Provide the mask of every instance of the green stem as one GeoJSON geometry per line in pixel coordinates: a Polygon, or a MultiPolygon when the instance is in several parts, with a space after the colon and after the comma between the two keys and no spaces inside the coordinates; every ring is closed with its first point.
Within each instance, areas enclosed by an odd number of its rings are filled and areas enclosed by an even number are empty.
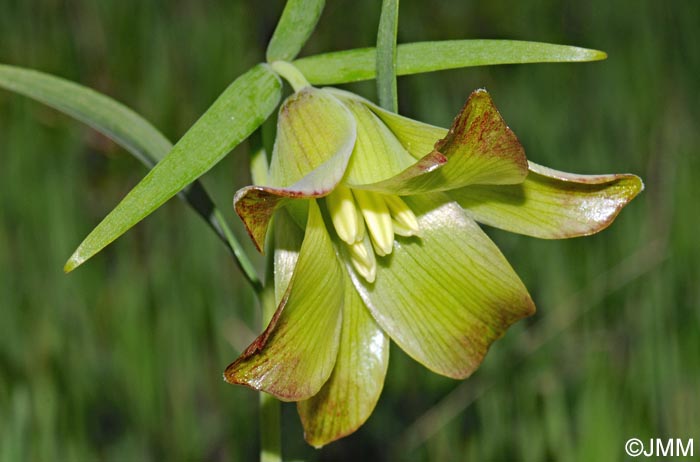
{"type": "Polygon", "coordinates": [[[387,110],[398,113],[397,94],[397,83],[396,79],[397,69],[396,60],[397,62],[397,37],[399,6],[399,0],[383,0],[377,38],[376,57],[376,62],[377,88],[380,106],[387,110]]]}
{"type": "Polygon", "coordinates": [[[240,243],[233,234],[231,230],[226,223],[225,219],[218,209],[214,209],[210,218],[210,222],[215,229],[224,235],[228,244],[229,249],[232,253],[236,262],[256,293],[260,294],[263,290],[263,286],[251,261],[240,243]]]}
{"type": "Polygon", "coordinates": [[[260,458],[260,462],[282,462],[281,448],[280,415],[280,402],[274,397],[263,392],[260,392],[259,400],[260,412],[260,441],[261,445],[260,458]]]}
{"type": "Polygon", "coordinates": [[[310,84],[302,73],[291,63],[284,61],[275,61],[270,64],[271,68],[286,80],[292,87],[295,92],[297,92],[302,89],[310,86],[310,84]]]}
{"type": "MultiPolygon", "coordinates": [[[[260,434],[260,462],[282,462],[281,441],[281,422],[280,418],[281,408],[281,402],[274,397],[264,392],[259,392],[260,424],[259,428],[260,434]]],[[[274,290],[272,257],[270,255],[266,267],[266,283],[263,290],[260,294],[260,300],[262,307],[262,316],[263,326],[267,325],[276,311],[276,306],[274,290]]]]}

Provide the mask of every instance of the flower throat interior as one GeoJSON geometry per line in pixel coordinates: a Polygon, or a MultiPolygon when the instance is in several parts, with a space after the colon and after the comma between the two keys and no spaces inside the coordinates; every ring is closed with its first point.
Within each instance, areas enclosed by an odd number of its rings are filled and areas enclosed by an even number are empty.
{"type": "Polygon", "coordinates": [[[405,202],[398,195],[388,195],[339,185],[334,191],[326,197],[326,204],[337,235],[345,244],[350,255],[352,264],[356,271],[369,283],[374,282],[376,277],[376,255],[383,256],[390,254],[393,249],[395,235],[406,236],[420,236],[420,228],[416,216],[405,202]]]}

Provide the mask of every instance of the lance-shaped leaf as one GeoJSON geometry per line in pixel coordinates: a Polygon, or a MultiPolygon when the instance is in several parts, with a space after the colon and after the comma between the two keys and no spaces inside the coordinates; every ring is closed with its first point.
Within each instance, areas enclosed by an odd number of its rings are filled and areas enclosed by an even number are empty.
{"type": "MultiPolygon", "coordinates": [[[[606,59],[607,55],[600,51],[571,46],[532,42],[505,40],[451,40],[445,41],[417,42],[397,45],[397,75],[405,75],[466,67],[490,65],[559,62],[582,62],[606,59]]],[[[325,85],[345,83],[372,79],[376,77],[376,48],[363,48],[316,55],[295,60],[294,64],[313,85],[325,85]]]]}
{"type": "Polygon", "coordinates": [[[356,137],[356,122],[349,110],[333,95],[323,90],[307,87],[285,101],[279,112],[277,132],[270,168],[270,183],[275,187],[261,186],[252,186],[241,189],[235,194],[234,205],[258,249],[262,251],[267,228],[274,211],[288,199],[321,197],[331,192],[342,178],[353,150],[356,137]]]}
{"type": "Polygon", "coordinates": [[[546,168],[530,162],[530,173],[524,183],[518,185],[498,186],[470,186],[449,192],[450,197],[456,200],[473,218],[482,223],[513,232],[546,239],[559,239],[593,234],[609,226],[624,206],[643,190],[643,184],[640,178],[631,174],[587,175],[577,175],[546,168]]]}
{"type": "Polygon", "coordinates": [[[382,389],[389,358],[389,343],[388,338],[377,324],[363,303],[346,273],[345,278],[345,299],[343,307],[343,323],[337,360],[331,376],[319,393],[308,400],[299,402],[297,408],[303,424],[306,441],[317,448],[353,432],[366,421],[374,409],[382,389]]]}
{"type": "Polygon", "coordinates": [[[289,286],[267,328],[223,374],[228,383],[241,384],[269,393],[282,400],[305,400],[316,394],[330,376],[337,357],[341,328],[344,291],[344,271],[337,257],[317,204],[312,200],[309,204],[308,220],[304,238],[289,286]]]}
{"type": "Polygon", "coordinates": [[[383,0],[377,38],[376,58],[377,90],[380,106],[393,112],[398,112],[398,103],[396,74],[397,40],[399,9],[399,0],[383,0]]]}
{"type": "MultiPolygon", "coordinates": [[[[84,86],[42,72],[5,65],[0,65],[0,86],[16,93],[24,95],[54,108],[85,123],[114,141],[129,152],[143,164],[150,169],[172,149],[172,144],[149,122],[129,108],[107,96],[84,86]]],[[[184,200],[205,220],[224,243],[228,245],[237,262],[254,285],[259,285],[253,266],[241,251],[240,245],[233,236],[221,213],[216,207],[201,183],[195,181],[191,186],[181,191],[178,195],[184,200]]]]}
{"type": "Polygon", "coordinates": [[[246,138],[269,116],[279,101],[281,93],[281,83],[278,76],[264,65],[258,65],[236,79],[219,97],[209,109],[182,138],[162,161],[157,164],[149,173],[84,240],[65,265],[65,271],[71,271],[102,249],[212,167],[232,149],[246,138]]]}
{"type": "Polygon", "coordinates": [[[0,64],[0,86],[9,90],[29,97],[52,107],[81,121],[102,133],[123,147],[150,168],[170,151],[172,144],[154,127],[142,117],[130,109],[105,95],[70,81],[37,71],[0,64]]]}
{"type": "Polygon", "coordinates": [[[287,0],[284,10],[267,48],[266,58],[269,63],[278,60],[288,61],[295,58],[313,31],[325,5],[325,0],[287,0]]]}
{"type": "Polygon", "coordinates": [[[354,279],[361,296],[379,324],[402,349],[415,359],[433,371],[454,378],[466,378],[478,367],[492,342],[502,336],[508,327],[518,320],[534,313],[534,305],[525,287],[493,242],[489,239],[472,219],[468,217],[456,203],[450,201],[442,194],[405,197],[404,199],[418,217],[422,238],[397,238],[392,254],[377,258],[378,267],[375,284],[370,284],[360,278],[354,279]]]}

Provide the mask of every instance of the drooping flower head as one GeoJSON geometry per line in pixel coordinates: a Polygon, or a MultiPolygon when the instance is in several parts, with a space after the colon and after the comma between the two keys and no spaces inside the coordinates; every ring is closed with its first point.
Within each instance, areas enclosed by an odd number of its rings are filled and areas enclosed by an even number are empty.
{"type": "Polygon", "coordinates": [[[501,253],[475,222],[541,238],[562,238],[592,234],[608,226],[623,207],[644,187],[635,175],[574,175],[545,168],[527,161],[522,146],[500,116],[486,90],[474,91],[448,131],[390,113],[355,95],[339,90],[307,87],[290,96],[281,106],[267,184],[245,187],[235,195],[235,208],[261,252],[273,217],[274,286],[278,308],[266,329],[225,372],[225,380],[264,391],[286,401],[296,401],[308,443],[320,446],[355,431],[370,415],[380,394],[388,364],[389,338],[429,370],[452,378],[466,378],[479,366],[492,342],[502,336],[510,325],[535,311],[528,292],[501,253]]]}

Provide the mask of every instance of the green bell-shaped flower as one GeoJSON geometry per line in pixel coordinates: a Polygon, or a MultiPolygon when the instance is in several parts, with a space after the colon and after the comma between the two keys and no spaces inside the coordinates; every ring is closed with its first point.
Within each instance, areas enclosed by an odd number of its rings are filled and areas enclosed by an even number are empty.
{"type": "Polygon", "coordinates": [[[494,244],[475,222],[541,238],[562,238],[592,234],[608,226],[623,207],[644,188],[641,180],[633,175],[581,176],[555,171],[528,162],[519,141],[503,121],[486,90],[474,91],[449,131],[392,114],[355,95],[341,90],[306,87],[288,98],[280,109],[276,140],[269,170],[269,184],[244,187],[235,195],[235,207],[260,251],[274,214],[275,290],[278,308],[267,328],[225,372],[225,380],[267,392],[285,401],[296,401],[308,443],[318,447],[353,432],[369,417],[379,397],[387,368],[390,338],[416,360],[436,373],[459,379],[468,377],[481,363],[491,343],[503,335],[509,326],[536,310],[525,287],[494,244]]]}

